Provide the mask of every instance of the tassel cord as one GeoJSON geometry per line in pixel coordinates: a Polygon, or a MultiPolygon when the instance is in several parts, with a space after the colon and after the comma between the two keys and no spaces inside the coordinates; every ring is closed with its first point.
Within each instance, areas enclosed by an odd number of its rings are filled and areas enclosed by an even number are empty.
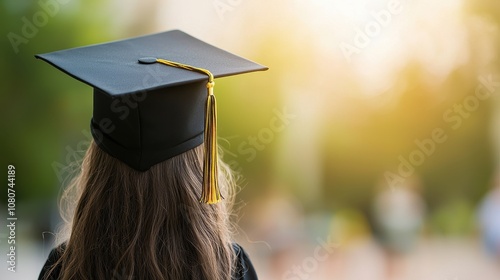
{"type": "Polygon", "coordinates": [[[209,70],[167,60],[163,59],[156,59],[156,62],[170,66],[192,71],[203,73],[208,76],[207,89],[207,97],[205,113],[204,149],[203,179],[202,188],[202,193],[200,198],[200,202],[208,204],[215,204],[221,201],[223,197],[218,186],[218,169],[217,164],[218,160],[217,141],[217,112],[216,99],[213,90],[215,84],[213,75],[209,70]]]}

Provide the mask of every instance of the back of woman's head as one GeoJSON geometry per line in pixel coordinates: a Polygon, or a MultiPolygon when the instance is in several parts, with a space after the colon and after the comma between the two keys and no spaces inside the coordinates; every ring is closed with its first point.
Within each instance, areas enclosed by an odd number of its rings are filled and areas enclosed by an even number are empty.
{"type": "MultiPolygon", "coordinates": [[[[61,261],[62,267],[60,279],[230,279],[234,264],[234,255],[231,244],[228,213],[231,202],[231,175],[226,166],[221,162],[219,183],[226,200],[213,206],[198,202],[201,191],[203,150],[200,146],[153,166],[146,172],[137,171],[102,151],[96,144],[92,143],[83,161],[81,173],[73,183],[79,198],[71,218],[67,224],[71,229],[61,261]]],[[[73,193],[70,188],[66,193],[73,193]]],[[[69,201],[63,196],[64,201],[69,201]]]]}

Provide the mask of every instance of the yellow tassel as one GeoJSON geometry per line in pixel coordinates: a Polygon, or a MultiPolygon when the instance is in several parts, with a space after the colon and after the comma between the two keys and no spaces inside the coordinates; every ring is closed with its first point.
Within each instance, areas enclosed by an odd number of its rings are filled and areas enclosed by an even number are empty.
{"type": "Polygon", "coordinates": [[[218,162],[217,143],[217,114],[216,99],[213,93],[213,87],[215,83],[212,81],[207,84],[208,94],[206,105],[206,107],[204,141],[205,152],[203,170],[203,181],[202,192],[200,202],[211,204],[217,203],[221,201],[221,194],[218,185],[217,160],[218,162]]]}
{"type": "Polygon", "coordinates": [[[148,58],[138,60],[142,63],[151,63],[158,62],[170,66],[203,73],[208,75],[207,91],[208,93],[206,105],[204,141],[204,154],[203,175],[202,192],[200,202],[208,204],[215,204],[221,201],[223,197],[220,192],[218,185],[218,168],[217,164],[218,160],[217,139],[217,111],[215,95],[213,93],[213,89],[215,84],[213,75],[209,70],[167,60],[164,59],[148,58]]]}

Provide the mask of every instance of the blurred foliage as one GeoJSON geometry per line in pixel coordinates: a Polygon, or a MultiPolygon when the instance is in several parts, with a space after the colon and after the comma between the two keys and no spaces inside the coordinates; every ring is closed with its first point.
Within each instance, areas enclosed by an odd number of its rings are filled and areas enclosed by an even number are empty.
{"type": "Polygon", "coordinates": [[[0,74],[3,78],[3,92],[0,96],[0,103],[6,105],[0,113],[2,128],[5,134],[0,140],[1,166],[15,165],[17,172],[17,200],[21,201],[45,198],[52,198],[57,194],[60,184],[58,172],[53,168],[55,163],[67,166],[68,148],[77,149],[77,143],[84,139],[82,129],[87,129],[92,109],[92,96],[89,88],[69,77],[62,75],[56,70],[44,63],[35,59],[35,54],[99,42],[110,37],[105,26],[108,19],[100,12],[96,12],[99,3],[104,1],[59,1],[66,4],[60,4],[56,1],[6,0],[0,4],[0,14],[1,20],[0,33],[4,34],[1,47],[2,61],[0,68],[0,74]],[[20,43],[15,39],[9,39],[8,35],[20,38],[20,43]]]}
{"type": "Polygon", "coordinates": [[[430,225],[432,232],[445,236],[468,236],[474,233],[476,228],[475,218],[475,209],[470,201],[463,199],[454,199],[456,200],[451,200],[438,207],[430,219],[430,225]]]}

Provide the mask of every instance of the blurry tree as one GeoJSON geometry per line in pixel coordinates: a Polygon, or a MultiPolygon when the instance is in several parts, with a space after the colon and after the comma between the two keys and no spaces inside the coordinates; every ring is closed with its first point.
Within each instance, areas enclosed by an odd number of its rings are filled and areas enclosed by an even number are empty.
{"type": "MultiPolygon", "coordinates": [[[[0,165],[6,168],[7,164],[15,164],[17,172],[17,202],[45,198],[53,198],[65,175],[62,166],[67,166],[71,160],[82,155],[78,144],[88,138],[82,130],[88,130],[90,116],[92,111],[91,100],[92,96],[90,88],[35,59],[34,54],[47,52],[100,42],[110,37],[108,30],[110,19],[106,10],[98,8],[107,2],[99,0],[80,1],[76,0],[45,0],[39,1],[17,0],[8,0],[0,2],[0,16],[1,20],[0,31],[4,38],[0,47],[1,58],[0,71],[3,89],[0,98],[0,102],[5,108],[0,112],[1,126],[4,135],[0,140],[0,165]]],[[[2,192],[1,197],[5,197],[6,193],[2,192]]],[[[7,201],[2,198],[0,203],[7,201]]]]}

